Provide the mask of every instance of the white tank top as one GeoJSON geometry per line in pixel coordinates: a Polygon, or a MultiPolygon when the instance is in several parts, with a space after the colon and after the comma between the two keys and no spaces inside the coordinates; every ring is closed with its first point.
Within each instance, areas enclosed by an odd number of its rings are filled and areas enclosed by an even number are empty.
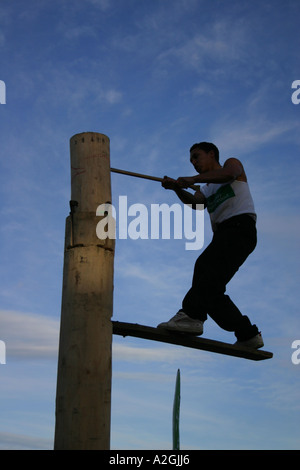
{"type": "Polygon", "coordinates": [[[244,214],[250,214],[256,221],[256,214],[252,197],[249,188],[248,183],[241,181],[235,180],[231,183],[218,184],[212,183],[201,186],[201,191],[206,199],[207,209],[209,213],[212,227],[212,230],[215,231],[218,224],[234,216],[244,214]]]}

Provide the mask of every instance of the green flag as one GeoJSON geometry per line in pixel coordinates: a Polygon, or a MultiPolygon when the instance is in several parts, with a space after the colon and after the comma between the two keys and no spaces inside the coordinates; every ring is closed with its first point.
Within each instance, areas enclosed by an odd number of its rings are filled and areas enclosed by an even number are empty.
{"type": "Polygon", "coordinates": [[[173,407],[173,450],[179,450],[180,448],[179,429],[179,425],[180,403],[180,369],[178,369],[177,374],[175,387],[175,391],[173,407]]]}

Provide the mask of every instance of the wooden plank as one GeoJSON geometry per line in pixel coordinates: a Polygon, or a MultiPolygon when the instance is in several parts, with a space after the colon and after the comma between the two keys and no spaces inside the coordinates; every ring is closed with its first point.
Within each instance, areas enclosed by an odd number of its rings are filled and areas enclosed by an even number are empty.
{"type": "Polygon", "coordinates": [[[112,321],[113,329],[113,334],[123,336],[129,336],[162,342],[179,345],[191,348],[208,351],[220,354],[238,357],[251,360],[258,361],[272,358],[274,353],[262,350],[257,350],[222,342],[204,338],[180,333],[172,332],[162,329],[136,324],[112,321]]]}

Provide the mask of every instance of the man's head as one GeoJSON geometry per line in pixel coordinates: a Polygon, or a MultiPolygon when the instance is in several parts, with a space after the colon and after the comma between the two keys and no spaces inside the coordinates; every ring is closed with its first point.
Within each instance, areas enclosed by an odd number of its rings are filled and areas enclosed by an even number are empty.
{"type": "Polygon", "coordinates": [[[216,168],[220,166],[219,161],[219,151],[217,147],[213,143],[205,142],[201,142],[193,145],[190,149],[190,160],[197,172],[202,173],[216,168]]]}
{"type": "Polygon", "coordinates": [[[196,149],[202,150],[206,152],[207,153],[212,152],[210,151],[214,152],[214,156],[216,161],[219,162],[219,150],[213,143],[207,142],[199,142],[201,143],[196,143],[190,148],[190,152],[192,155],[192,151],[196,149]]]}

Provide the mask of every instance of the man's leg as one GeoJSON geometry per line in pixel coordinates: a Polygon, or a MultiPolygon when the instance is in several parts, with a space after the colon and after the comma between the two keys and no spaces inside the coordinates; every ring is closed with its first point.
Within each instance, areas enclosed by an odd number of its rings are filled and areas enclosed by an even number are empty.
{"type": "Polygon", "coordinates": [[[243,315],[227,295],[225,295],[226,285],[237,271],[242,264],[255,247],[256,243],[256,231],[254,221],[246,216],[239,222],[237,218],[230,224],[225,227],[220,229],[214,237],[211,243],[199,257],[196,262],[194,272],[192,287],[183,300],[182,308],[185,313],[191,317],[205,321],[208,313],[220,327],[228,331],[234,331],[239,342],[255,336],[258,332],[257,326],[251,324],[248,318],[243,315]]]}

